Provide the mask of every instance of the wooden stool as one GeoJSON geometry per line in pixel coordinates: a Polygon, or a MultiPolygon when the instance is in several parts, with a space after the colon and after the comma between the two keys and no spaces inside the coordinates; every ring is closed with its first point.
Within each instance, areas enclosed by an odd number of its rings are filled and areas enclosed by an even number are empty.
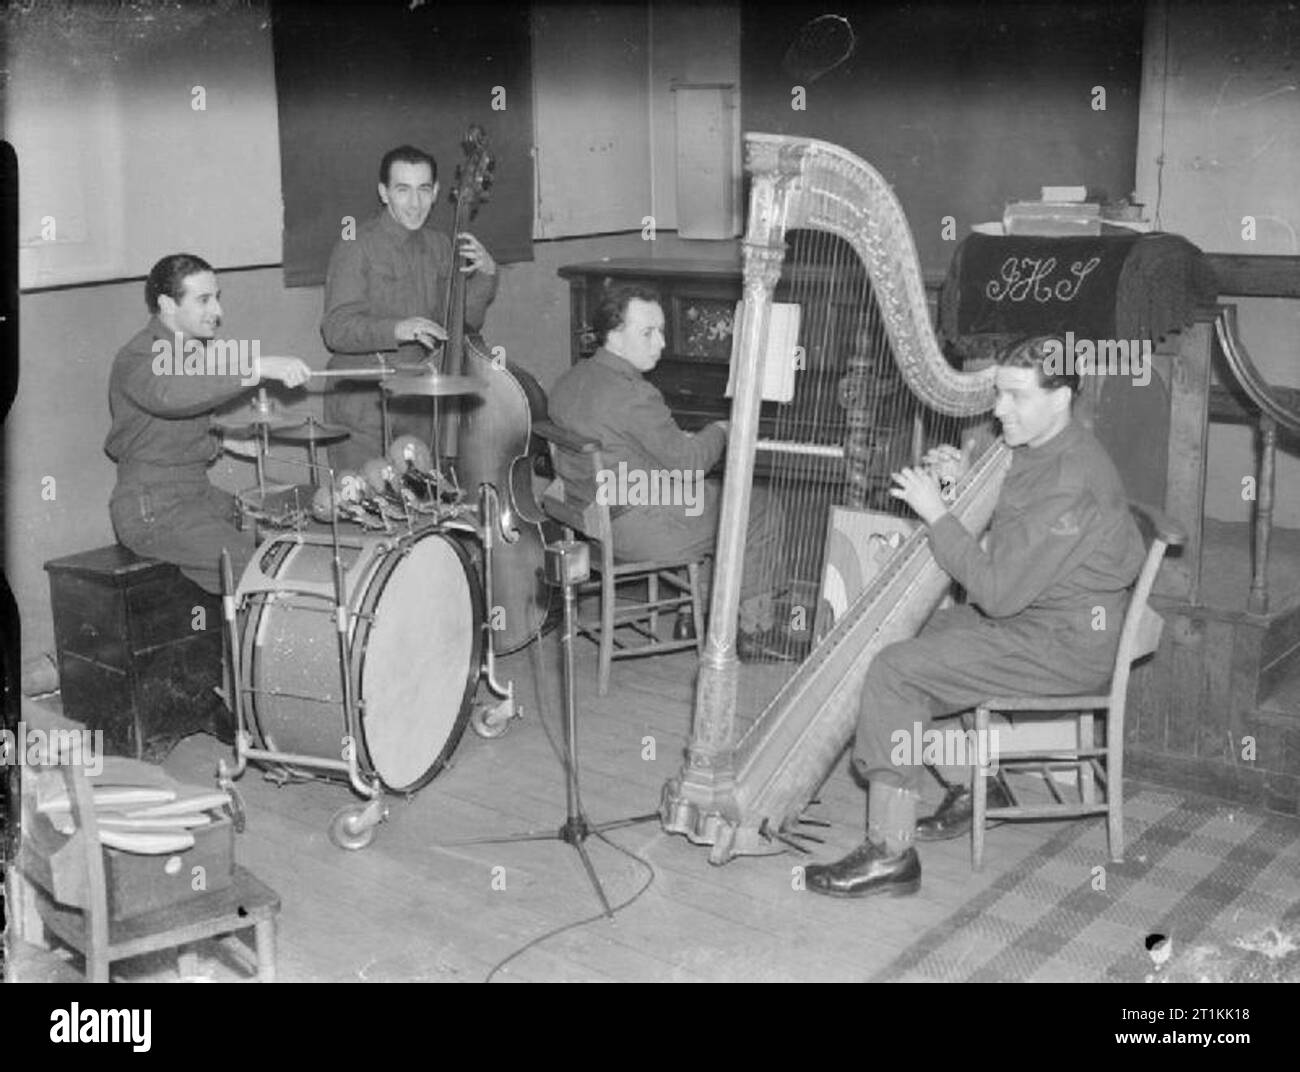
{"type": "Polygon", "coordinates": [[[179,739],[199,731],[213,731],[228,724],[228,716],[214,689],[222,685],[222,622],[220,597],[203,591],[172,564],[140,557],[117,544],[47,562],[64,714],[92,730],[103,730],[105,751],[158,761],[179,739]]]}
{"type": "MultiPolygon", "coordinates": [[[[174,947],[180,951],[181,975],[196,973],[195,958],[185,947],[205,939],[253,929],[258,979],[263,982],[275,981],[275,920],[280,907],[280,896],[245,869],[236,865],[229,885],[118,919],[111,916],[104,856],[90,785],[80,764],[68,762],[60,767],[71,799],[75,830],[71,838],[50,835],[53,828],[36,813],[32,794],[24,793],[23,839],[14,882],[19,901],[15,912],[26,942],[37,945],[46,931],[83,956],[87,982],[108,982],[112,962],[174,947]]],[[[37,970],[51,971],[51,960],[46,956],[37,970]]]]}

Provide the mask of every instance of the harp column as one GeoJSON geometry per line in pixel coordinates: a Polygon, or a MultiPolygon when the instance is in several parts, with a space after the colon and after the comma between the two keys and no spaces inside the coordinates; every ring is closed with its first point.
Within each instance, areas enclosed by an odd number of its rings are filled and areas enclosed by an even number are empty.
{"type": "Polygon", "coordinates": [[[735,644],[747,526],[760,414],[763,371],[762,364],[774,290],[785,257],[783,214],[779,209],[778,189],[788,177],[758,171],[751,192],[751,225],[744,247],[744,306],[737,356],[726,467],[715,556],[709,626],[697,682],[691,739],[681,773],[664,786],[660,812],[666,831],[684,834],[693,841],[716,845],[720,852],[735,830],[735,721],[739,667],[735,644]]]}

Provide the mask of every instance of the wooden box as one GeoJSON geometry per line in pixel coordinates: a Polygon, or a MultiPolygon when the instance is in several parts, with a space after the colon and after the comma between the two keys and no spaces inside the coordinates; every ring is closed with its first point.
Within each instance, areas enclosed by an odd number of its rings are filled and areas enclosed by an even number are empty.
{"type": "Polygon", "coordinates": [[[105,875],[110,920],[119,920],[171,905],[230,886],[233,880],[234,835],[231,819],[223,813],[212,812],[213,822],[207,826],[194,829],[195,844],[189,849],[171,855],[141,855],[104,847],[105,875]]]}
{"type": "MultiPolygon", "coordinates": [[[[234,834],[232,820],[222,812],[208,812],[214,820],[207,826],[194,829],[195,845],[176,854],[141,855],[103,846],[107,905],[110,919],[116,922],[231,886],[234,872],[234,834]]],[[[83,909],[87,908],[89,893],[86,884],[85,848],[80,831],[70,836],[59,833],[46,816],[31,816],[24,833],[23,868],[29,877],[61,904],[83,909]]]]}
{"type": "Polygon", "coordinates": [[[47,562],[64,713],[103,735],[105,752],[159,760],[176,741],[196,731],[221,731],[229,718],[214,689],[222,683],[221,601],[187,579],[175,565],[139,557],[116,545],[47,562]]]}

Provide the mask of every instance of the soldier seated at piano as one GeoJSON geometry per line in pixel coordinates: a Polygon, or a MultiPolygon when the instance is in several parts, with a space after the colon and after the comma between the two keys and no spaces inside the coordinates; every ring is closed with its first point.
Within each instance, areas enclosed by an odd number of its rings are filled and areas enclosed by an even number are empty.
{"type": "MultiPolygon", "coordinates": [[[[806,886],[809,891],[841,897],[915,893],[920,887],[921,868],[914,842],[956,837],[970,830],[972,807],[969,788],[952,788],[935,814],[917,823],[918,786],[923,776],[919,749],[899,749],[897,741],[930,727],[934,718],[961,712],[996,694],[1052,695],[1096,691],[1110,681],[1128,590],[1141,568],[1145,550],[1116,468],[1092,433],[1072,419],[1072,400],[1079,387],[1078,375],[1051,375],[1049,338],[1037,337],[1014,344],[998,358],[995,412],[1014,459],[1001,490],[984,548],[945,507],[936,472],[906,468],[894,475],[893,495],[907,503],[924,521],[936,561],[965,589],[970,603],[936,613],[920,636],[885,647],[871,663],[861,692],[852,767],[868,785],[867,839],[839,862],[807,867],[806,886]]],[[[1005,804],[996,782],[990,786],[990,804],[1005,804]]]]}
{"type": "MultiPolygon", "coordinates": [[[[633,496],[610,505],[615,555],[624,560],[704,558],[714,553],[720,516],[721,483],[704,477],[722,458],[727,445],[728,421],[713,422],[695,434],[678,427],[661,392],[643,377],[657,365],[664,347],[664,315],[657,291],[631,284],[606,290],[592,318],[600,349],[565,373],[549,392],[549,418],[574,433],[599,439],[610,474],[625,472],[631,477],[609,481],[612,488],[659,482],[665,474],[688,475],[673,485],[694,489],[690,502],[648,504],[633,496]]],[[[777,503],[762,486],[753,488],[750,502],[739,615],[738,653],[742,659],[799,657],[808,640],[791,632],[774,616],[774,586],[784,573],[781,541],[783,516],[777,503]]],[[[674,635],[689,637],[689,610],[679,617],[674,635]]],[[[712,571],[707,565],[702,571],[706,606],[712,571]]]]}

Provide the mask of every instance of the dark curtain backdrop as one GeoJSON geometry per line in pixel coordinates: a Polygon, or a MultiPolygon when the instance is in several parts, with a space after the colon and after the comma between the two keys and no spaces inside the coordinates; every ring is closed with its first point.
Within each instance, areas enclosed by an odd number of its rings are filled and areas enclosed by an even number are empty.
{"type": "Polygon", "coordinates": [[[1041,185],[1082,184],[1105,189],[1115,200],[1130,193],[1134,184],[1144,10],[1132,2],[992,3],[853,0],[833,6],[775,5],[742,8],[742,129],[820,138],[846,147],[872,164],[894,187],[909,220],[925,270],[945,270],[957,242],[942,238],[943,216],[956,217],[956,240],[966,236],[972,223],[1001,219],[1006,200],[1038,198],[1041,185]],[[784,63],[801,26],[826,10],[848,16],[858,37],[856,52],[845,63],[817,79],[802,79],[784,63]],[[791,89],[804,84],[807,109],[793,110],[791,89]],[[1094,85],[1106,89],[1105,112],[1090,107],[1094,85]]]}
{"type": "Polygon", "coordinates": [[[433,219],[449,231],[453,209],[448,199],[465,127],[473,121],[485,128],[497,163],[491,197],[470,227],[501,263],[532,259],[533,188],[531,70],[528,5],[427,3],[411,9],[410,0],[385,0],[362,5],[274,3],[272,11],[284,205],[284,274],[287,287],[322,283],[330,253],[340,234],[344,215],[362,221],[378,210],[378,164],[385,150],[406,142],[428,150],[437,159],[441,188],[433,219]],[[505,88],[505,109],[493,110],[494,88],[505,88]]]}

